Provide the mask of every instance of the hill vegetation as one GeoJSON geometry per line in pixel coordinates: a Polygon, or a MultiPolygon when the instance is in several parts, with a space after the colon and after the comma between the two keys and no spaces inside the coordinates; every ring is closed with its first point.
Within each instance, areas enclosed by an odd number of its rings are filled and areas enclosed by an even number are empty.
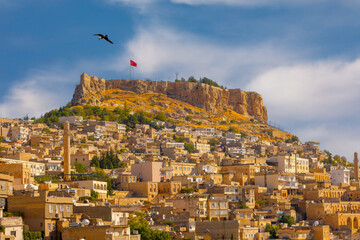
{"type": "MultiPolygon", "coordinates": [[[[76,115],[81,116],[85,119],[92,119],[108,121],[114,121],[126,125],[128,129],[134,128],[136,124],[149,124],[153,121],[159,121],[172,123],[178,125],[185,125],[193,128],[210,127],[214,127],[227,132],[238,133],[244,135],[258,135],[261,139],[273,141],[273,137],[269,133],[275,131],[284,137],[284,139],[291,139],[292,135],[276,129],[263,122],[260,122],[248,116],[245,116],[236,112],[231,109],[225,108],[218,112],[211,112],[201,108],[193,106],[185,102],[172,98],[160,93],[146,93],[138,94],[130,91],[126,91],[118,89],[111,89],[101,92],[91,93],[90,97],[86,98],[87,104],[72,106],[68,104],[65,106],[47,113],[35,121],[38,123],[45,123],[49,125],[58,124],[59,117],[76,115]]],[[[162,127],[153,124],[154,129],[160,130],[162,127]]]]}
{"type": "Polygon", "coordinates": [[[189,80],[185,80],[184,78],[179,79],[181,80],[176,79],[175,82],[189,82],[202,83],[212,86],[218,87],[222,89],[224,89],[224,88],[221,84],[221,87],[217,82],[210,79],[206,77],[202,78],[201,77],[198,81],[194,76],[192,76],[187,79],[189,80]]]}

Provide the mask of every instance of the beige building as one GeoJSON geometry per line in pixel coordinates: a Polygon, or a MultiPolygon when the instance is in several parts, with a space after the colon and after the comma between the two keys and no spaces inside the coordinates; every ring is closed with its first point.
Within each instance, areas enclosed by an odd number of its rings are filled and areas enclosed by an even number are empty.
{"type": "Polygon", "coordinates": [[[79,123],[79,124],[83,122],[83,117],[81,116],[61,116],[63,117],[59,117],[59,123],[65,123],[67,121],[71,124],[75,124],[79,123]]]}
{"type": "Polygon", "coordinates": [[[305,158],[301,158],[299,157],[294,154],[290,155],[280,156],[271,157],[269,161],[270,162],[278,163],[277,164],[278,170],[279,172],[292,173],[308,173],[309,171],[309,160],[305,158]]]}
{"type": "Polygon", "coordinates": [[[195,148],[198,152],[202,154],[203,153],[209,153],[210,151],[210,144],[202,143],[195,142],[195,148]]]}
{"type": "Polygon", "coordinates": [[[161,174],[162,162],[159,162],[147,161],[145,162],[139,162],[131,165],[131,174],[137,177],[137,179],[141,179],[142,181],[159,182],[161,181],[161,174]]]}
{"type": "Polygon", "coordinates": [[[174,211],[179,214],[186,212],[190,213],[189,214],[189,217],[198,220],[206,220],[208,215],[208,203],[207,198],[203,196],[185,195],[177,195],[175,198],[171,199],[167,199],[167,202],[171,202],[172,203],[174,207],[174,211]]]}
{"type": "Polygon", "coordinates": [[[25,161],[12,159],[0,158],[0,163],[11,164],[23,164],[29,167],[30,169],[30,175],[33,177],[37,176],[41,176],[45,175],[45,164],[43,163],[29,161],[25,161]]]}
{"type": "Polygon", "coordinates": [[[228,201],[223,194],[218,196],[213,195],[208,198],[208,204],[207,202],[208,210],[208,216],[209,220],[214,221],[220,221],[227,220],[229,216],[228,217],[228,212],[229,206],[228,201]]]}
{"type": "Polygon", "coordinates": [[[44,232],[45,240],[56,239],[57,221],[65,218],[69,218],[73,213],[73,198],[65,192],[61,191],[45,191],[41,192],[29,192],[25,194],[14,196],[10,196],[8,199],[8,210],[11,212],[22,212],[24,215],[24,223],[29,226],[29,231],[40,231],[44,232]]]}
{"type": "Polygon", "coordinates": [[[95,153],[88,153],[82,152],[78,152],[74,154],[71,154],[70,158],[71,162],[72,167],[77,162],[83,163],[87,168],[89,168],[91,167],[91,162],[92,158],[97,154],[95,153]]]}
{"type": "Polygon", "coordinates": [[[127,190],[132,192],[134,196],[139,197],[145,197],[150,200],[154,199],[157,196],[158,192],[158,183],[156,182],[151,182],[147,181],[149,182],[139,182],[129,183],[128,185],[129,189],[127,190]]]}
{"type": "Polygon", "coordinates": [[[257,173],[255,177],[255,185],[259,185],[261,187],[266,187],[270,190],[279,189],[294,189],[298,188],[298,182],[296,178],[295,174],[285,173],[257,173]]]}
{"type": "Polygon", "coordinates": [[[195,169],[196,164],[195,163],[191,163],[181,162],[171,161],[170,164],[170,166],[172,170],[172,176],[184,176],[193,174],[193,173],[195,169]]]}
{"type": "Polygon", "coordinates": [[[23,189],[25,185],[34,183],[34,179],[31,175],[31,170],[29,166],[30,165],[22,164],[8,164],[0,163],[0,171],[2,172],[6,172],[12,176],[14,177],[13,187],[14,185],[15,189],[23,189]]]}
{"type": "Polygon", "coordinates": [[[83,181],[77,181],[69,182],[68,184],[73,187],[76,188],[78,188],[89,189],[89,190],[97,192],[99,195],[99,199],[106,199],[107,197],[107,182],[92,180],[87,180],[83,181]]]}
{"type": "MultiPolygon", "coordinates": [[[[13,185],[14,177],[8,174],[2,173],[0,173],[0,200],[8,197],[8,196],[13,194],[13,185]]],[[[4,207],[5,202],[1,202],[3,203],[0,203],[0,209],[4,207]]]]}
{"type": "MultiPolygon", "coordinates": [[[[21,217],[3,217],[5,218],[0,218],[0,225],[4,227],[4,232],[5,236],[11,236],[12,236],[14,240],[23,240],[23,221],[21,217]]],[[[5,237],[4,240],[8,239],[9,238],[5,237]]]]}

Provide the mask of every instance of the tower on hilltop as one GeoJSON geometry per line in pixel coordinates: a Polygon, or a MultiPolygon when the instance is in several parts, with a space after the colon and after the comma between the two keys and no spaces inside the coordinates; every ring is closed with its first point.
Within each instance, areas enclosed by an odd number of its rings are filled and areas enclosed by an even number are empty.
{"type": "Polygon", "coordinates": [[[358,155],[356,151],[354,154],[354,177],[357,182],[359,179],[359,164],[358,155]]]}
{"type": "Polygon", "coordinates": [[[64,157],[63,155],[64,163],[64,178],[66,181],[70,181],[71,179],[71,173],[70,152],[70,125],[68,121],[66,121],[64,125],[63,145],[64,149],[64,157]]]}

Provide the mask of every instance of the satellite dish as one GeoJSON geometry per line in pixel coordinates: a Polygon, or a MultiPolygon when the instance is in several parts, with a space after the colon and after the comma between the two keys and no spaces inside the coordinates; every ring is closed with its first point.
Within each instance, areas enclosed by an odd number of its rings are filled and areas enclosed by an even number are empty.
{"type": "Polygon", "coordinates": [[[319,222],[317,221],[316,220],[313,224],[313,226],[319,226],[319,222]]]}
{"type": "Polygon", "coordinates": [[[84,226],[88,226],[90,223],[90,221],[88,219],[84,219],[83,221],[82,219],[82,223],[84,226]]]}

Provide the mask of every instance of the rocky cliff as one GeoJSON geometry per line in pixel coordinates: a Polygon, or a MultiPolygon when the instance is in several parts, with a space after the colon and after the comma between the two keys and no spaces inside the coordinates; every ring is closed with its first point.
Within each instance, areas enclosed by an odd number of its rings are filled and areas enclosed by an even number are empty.
{"type": "Polygon", "coordinates": [[[100,79],[95,76],[93,77],[83,73],[81,76],[80,84],[77,85],[71,102],[72,105],[85,104],[86,102],[85,98],[90,98],[95,92],[102,92],[111,89],[119,89],[127,91],[131,91],[139,94],[146,93],[161,93],[166,95],[170,98],[177,99],[197,107],[202,108],[213,113],[220,112],[227,108],[231,109],[236,112],[246,116],[252,117],[260,121],[266,122],[268,118],[266,109],[263,105],[263,100],[260,94],[253,92],[246,92],[239,89],[223,89],[205,84],[201,83],[185,82],[169,82],[134,80],[118,79],[120,80],[106,80],[102,78],[100,79]]]}

